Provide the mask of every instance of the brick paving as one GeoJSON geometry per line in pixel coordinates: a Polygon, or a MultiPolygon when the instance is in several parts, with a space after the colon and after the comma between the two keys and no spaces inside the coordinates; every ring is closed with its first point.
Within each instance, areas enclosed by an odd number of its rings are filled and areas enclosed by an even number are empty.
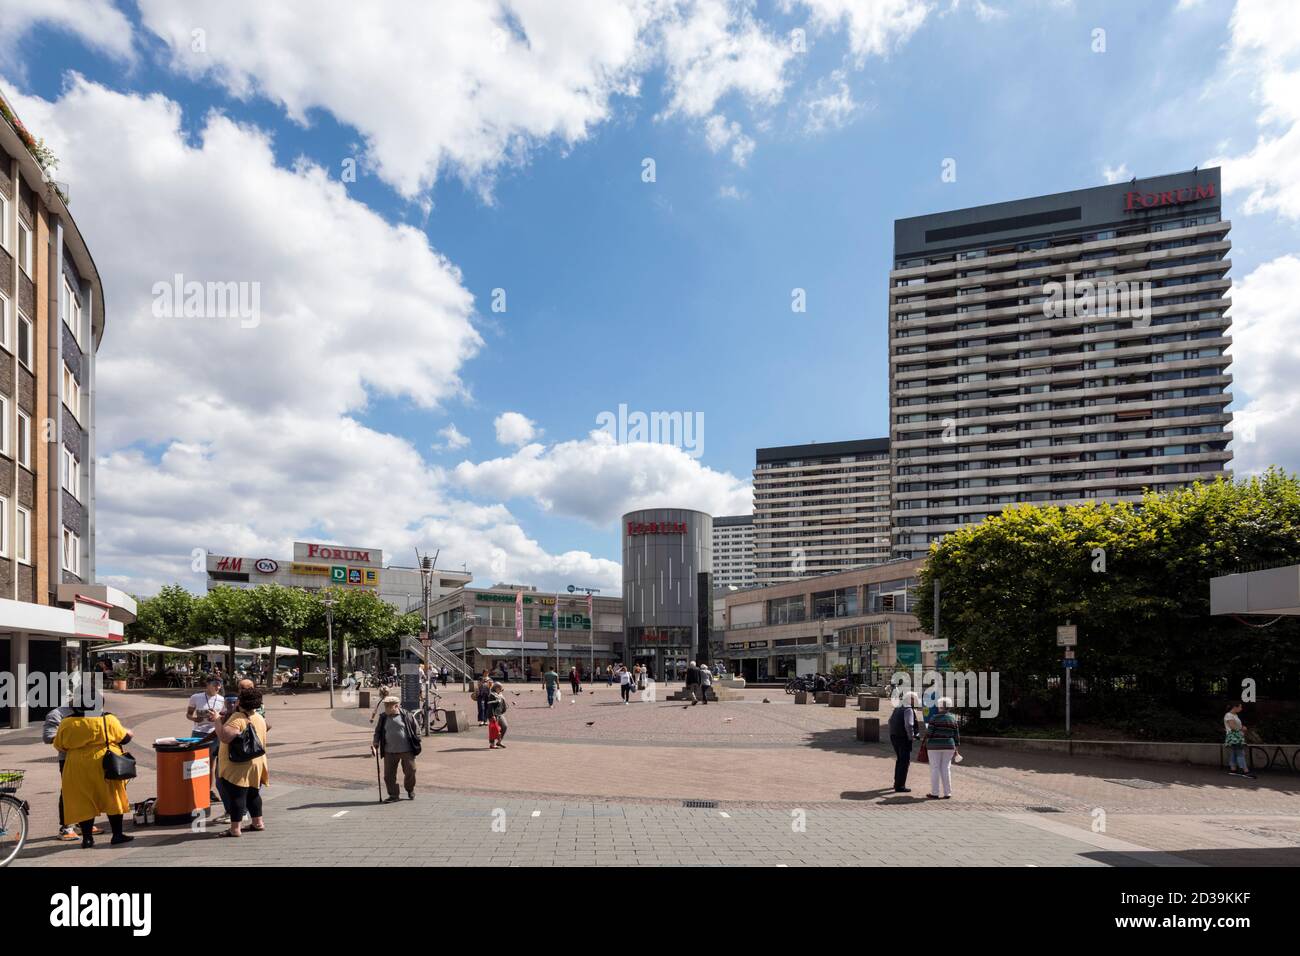
{"type": "MultiPolygon", "coordinates": [[[[1300,864],[1300,777],[1278,775],[1248,783],[1207,768],[1024,754],[970,747],[954,773],[954,800],[925,801],[929,768],[913,766],[910,796],[891,793],[893,756],[887,745],[858,743],[852,733],[857,710],[797,705],[781,691],[745,691],[745,700],[690,707],[661,700],[623,705],[616,690],[601,686],[548,710],[539,685],[514,685],[507,750],[488,751],[485,730],[430,736],[419,762],[419,801],[377,807],[368,712],[341,705],[329,712],[322,694],[267,698],[271,776],[268,812],[276,831],[219,844],[232,860],[277,858],[292,846],[296,864],[365,863],[369,853],[393,850],[392,816],[405,813],[400,852],[427,863],[458,862],[845,864],[908,863],[1058,865],[1201,863],[1300,864]],[[463,835],[470,825],[484,826],[487,859],[450,859],[468,844],[463,835]],[[718,800],[717,810],[683,809],[686,799],[718,800]],[[496,808],[505,811],[506,834],[489,829],[496,808]],[[790,829],[794,810],[807,813],[806,833],[790,829]],[[1117,782],[1136,778],[1153,784],[1140,790],[1117,782]]],[[[197,839],[181,830],[145,830],[130,849],[86,851],[53,841],[58,762],[35,729],[0,733],[0,766],[28,769],[22,795],[33,804],[33,839],[25,862],[185,864],[197,850],[197,839]]],[[[110,695],[110,706],[143,742],[185,731],[184,696],[176,691],[110,695]]],[[[142,773],[128,790],[133,801],[153,794],[153,751],[136,745],[142,773]]],[[[472,703],[453,687],[443,702],[473,712],[472,703]]]]}

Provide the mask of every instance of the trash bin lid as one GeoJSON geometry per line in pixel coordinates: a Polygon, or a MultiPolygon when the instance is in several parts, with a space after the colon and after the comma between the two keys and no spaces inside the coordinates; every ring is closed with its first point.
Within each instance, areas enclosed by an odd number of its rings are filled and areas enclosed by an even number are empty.
{"type": "Polygon", "coordinates": [[[203,742],[204,738],[192,737],[183,738],[160,738],[154,742],[153,746],[156,752],[185,752],[208,748],[208,744],[203,742]]]}

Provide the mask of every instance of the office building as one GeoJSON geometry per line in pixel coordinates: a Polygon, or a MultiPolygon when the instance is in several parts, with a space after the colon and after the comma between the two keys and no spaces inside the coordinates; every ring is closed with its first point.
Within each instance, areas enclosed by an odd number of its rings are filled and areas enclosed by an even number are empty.
{"type": "Polygon", "coordinates": [[[920,556],[942,535],[1020,502],[1061,505],[1092,501],[1137,501],[1144,489],[1167,490],[1224,475],[1230,461],[1229,288],[1229,223],[1221,218],[1219,169],[1211,168],[896,221],[889,309],[893,553],[899,558],[920,556]]]}

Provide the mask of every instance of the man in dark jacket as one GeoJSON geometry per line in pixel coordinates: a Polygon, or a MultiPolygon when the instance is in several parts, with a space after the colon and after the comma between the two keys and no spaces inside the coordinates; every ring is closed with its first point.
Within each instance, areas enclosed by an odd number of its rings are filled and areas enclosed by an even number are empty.
{"type": "Polygon", "coordinates": [[[707,700],[704,691],[701,672],[697,662],[691,661],[686,669],[685,678],[685,683],[688,695],[692,698],[692,707],[699,703],[702,697],[707,706],[707,700]]]}
{"type": "Polygon", "coordinates": [[[396,802],[401,798],[397,782],[397,770],[399,763],[403,772],[403,784],[409,799],[413,799],[416,780],[415,759],[420,753],[422,746],[414,715],[401,707],[399,698],[390,695],[383,700],[384,711],[377,722],[372,741],[372,752],[383,756],[385,784],[389,795],[386,802],[396,802]]]}
{"type": "Polygon", "coordinates": [[[916,709],[918,698],[916,692],[906,692],[899,699],[889,720],[890,740],[896,755],[896,762],[894,776],[894,791],[900,793],[912,792],[905,786],[909,769],[913,742],[919,737],[922,724],[916,718],[916,709]]]}

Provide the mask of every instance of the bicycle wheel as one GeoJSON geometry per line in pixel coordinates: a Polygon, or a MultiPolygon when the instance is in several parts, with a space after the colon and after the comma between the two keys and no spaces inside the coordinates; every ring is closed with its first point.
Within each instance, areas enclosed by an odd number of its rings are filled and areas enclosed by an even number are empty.
{"type": "Polygon", "coordinates": [[[9,864],[22,849],[26,841],[28,830],[27,815],[20,800],[6,795],[0,795],[0,868],[9,864]]]}
{"type": "Polygon", "coordinates": [[[430,719],[431,731],[435,733],[447,730],[447,711],[443,709],[435,709],[430,712],[430,719]]]}

